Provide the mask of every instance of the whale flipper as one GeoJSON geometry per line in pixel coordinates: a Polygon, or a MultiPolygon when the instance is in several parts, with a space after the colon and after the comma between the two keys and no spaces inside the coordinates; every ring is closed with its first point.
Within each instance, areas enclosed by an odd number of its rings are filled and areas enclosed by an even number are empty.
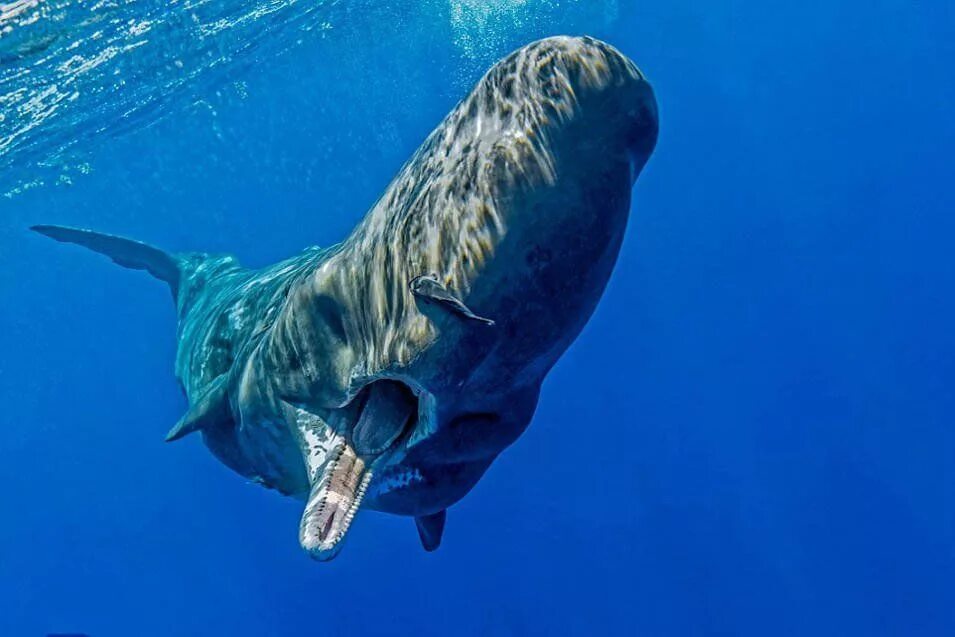
{"type": "Polygon", "coordinates": [[[166,442],[173,442],[193,432],[230,425],[233,421],[228,392],[229,374],[223,374],[212,381],[208,389],[193,405],[187,413],[169,432],[165,438],[166,442]]]}
{"type": "Polygon", "coordinates": [[[446,509],[437,513],[426,516],[419,516],[415,518],[416,525],[423,548],[428,552],[432,552],[439,548],[444,530],[447,514],[446,509]]]}
{"type": "Polygon", "coordinates": [[[421,275],[414,278],[409,285],[412,292],[416,297],[428,303],[432,303],[467,319],[483,323],[490,326],[496,325],[493,320],[477,315],[443,285],[438,280],[435,275],[421,275]]]}
{"type": "Polygon", "coordinates": [[[173,256],[159,249],[144,243],[116,236],[96,232],[89,230],[53,225],[34,225],[30,229],[60,242],[77,244],[104,255],[108,257],[121,266],[132,269],[145,270],[155,277],[168,283],[175,296],[178,289],[181,275],[179,261],[173,256]]]}

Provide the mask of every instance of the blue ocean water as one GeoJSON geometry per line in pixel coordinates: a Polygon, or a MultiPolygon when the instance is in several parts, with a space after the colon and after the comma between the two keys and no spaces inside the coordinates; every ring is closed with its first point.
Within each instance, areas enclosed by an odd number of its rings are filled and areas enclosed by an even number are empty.
{"type": "Polygon", "coordinates": [[[955,263],[952,256],[955,233],[955,5],[945,2],[831,0],[796,3],[611,0],[176,0],[18,0],[0,6],[0,377],[0,636],[82,632],[92,636],[469,635],[955,635],[955,263]],[[80,250],[55,245],[25,230],[33,223],[63,223],[132,236],[171,249],[235,253],[250,266],[269,263],[311,245],[341,241],[428,132],[496,59],[534,38],[558,33],[587,33],[605,39],[633,58],[653,82],[662,111],[660,144],[635,189],[630,225],[616,272],[594,318],[546,382],[534,423],[450,515],[442,549],[424,554],[410,518],[361,514],[340,557],[327,565],[309,561],[296,542],[301,503],[246,483],[215,460],[195,439],[166,446],[162,437],[186,407],[172,374],[175,312],[163,285],[80,250]]]}

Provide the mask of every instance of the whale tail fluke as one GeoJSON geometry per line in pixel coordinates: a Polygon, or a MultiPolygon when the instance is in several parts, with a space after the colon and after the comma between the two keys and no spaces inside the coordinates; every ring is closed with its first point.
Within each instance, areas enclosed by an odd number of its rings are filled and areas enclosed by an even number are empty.
{"type": "Polygon", "coordinates": [[[174,295],[178,292],[181,275],[180,261],[174,256],[154,247],[141,242],[89,230],[53,225],[34,225],[29,229],[60,242],[77,244],[104,255],[119,265],[130,269],[145,270],[155,277],[168,283],[174,295]]]}

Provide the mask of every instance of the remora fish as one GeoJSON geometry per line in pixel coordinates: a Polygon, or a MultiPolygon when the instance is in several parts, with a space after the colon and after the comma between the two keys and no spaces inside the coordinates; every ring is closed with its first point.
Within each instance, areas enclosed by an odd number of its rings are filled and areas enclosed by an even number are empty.
{"type": "Polygon", "coordinates": [[[556,37],[530,44],[497,63],[414,154],[364,219],[343,243],[328,249],[314,249],[261,271],[245,269],[231,255],[171,254],[132,240],[57,226],[37,226],[33,229],[57,240],[79,244],[106,255],[124,267],[146,270],[171,286],[178,312],[177,374],[189,400],[189,412],[170,430],[168,441],[199,431],[211,452],[239,474],[307,502],[300,526],[300,545],[319,561],[334,558],[359,507],[414,517],[425,549],[434,550],[441,541],[447,509],[469,492],[499,454],[522,434],[533,416],[543,379],[592,314],[615,264],[629,214],[632,186],[655,146],[658,128],[656,103],[650,86],[636,66],[611,46],[589,38],[556,37]]]}

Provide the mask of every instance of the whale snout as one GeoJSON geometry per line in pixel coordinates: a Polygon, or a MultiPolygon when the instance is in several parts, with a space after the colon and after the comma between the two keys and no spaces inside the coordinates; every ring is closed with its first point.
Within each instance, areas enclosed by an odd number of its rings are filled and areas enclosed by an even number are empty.
{"type": "Polygon", "coordinates": [[[456,233],[454,237],[475,237],[479,257],[466,262],[480,264],[459,289],[467,289],[466,303],[477,312],[494,320],[498,327],[492,332],[463,331],[458,340],[467,343],[479,338],[494,342],[494,346],[451,349],[457,358],[474,351],[474,357],[490,352],[480,365],[462,365],[472,383],[489,387],[503,377],[530,385],[538,382],[579,333],[593,312],[614,267],[630,213],[632,187],[655,147],[658,133],[658,107],[650,83],[634,63],[610,45],[588,37],[554,37],[527,45],[491,70],[459,112],[465,121],[481,123],[470,134],[483,143],[472,153],[486,169],[478,186],[459,189],[477,200],[452,217],[460,228],[477,227],[480,232],[456,233]],[[468,119],[476,102],[486,114],[468,119]]]}
{"type": "Polygon", "coordinates": [[[528,78],[528,93],[536,93],[544,111],[556,115],[542,117],[539,133],[551,143],[553,153],[568,152],[570,162],[590,161],[611,162],[621,151],[628,155],[633,165],[632,176],[633,182],[655,147],[659,131],[658,108],[651,84],[641,70],[627,57],[607,43],[586,37],[550,37],[529,47],[529,55],[537,50],[537,59],[529,66],[537,73],[528,78]]]}

